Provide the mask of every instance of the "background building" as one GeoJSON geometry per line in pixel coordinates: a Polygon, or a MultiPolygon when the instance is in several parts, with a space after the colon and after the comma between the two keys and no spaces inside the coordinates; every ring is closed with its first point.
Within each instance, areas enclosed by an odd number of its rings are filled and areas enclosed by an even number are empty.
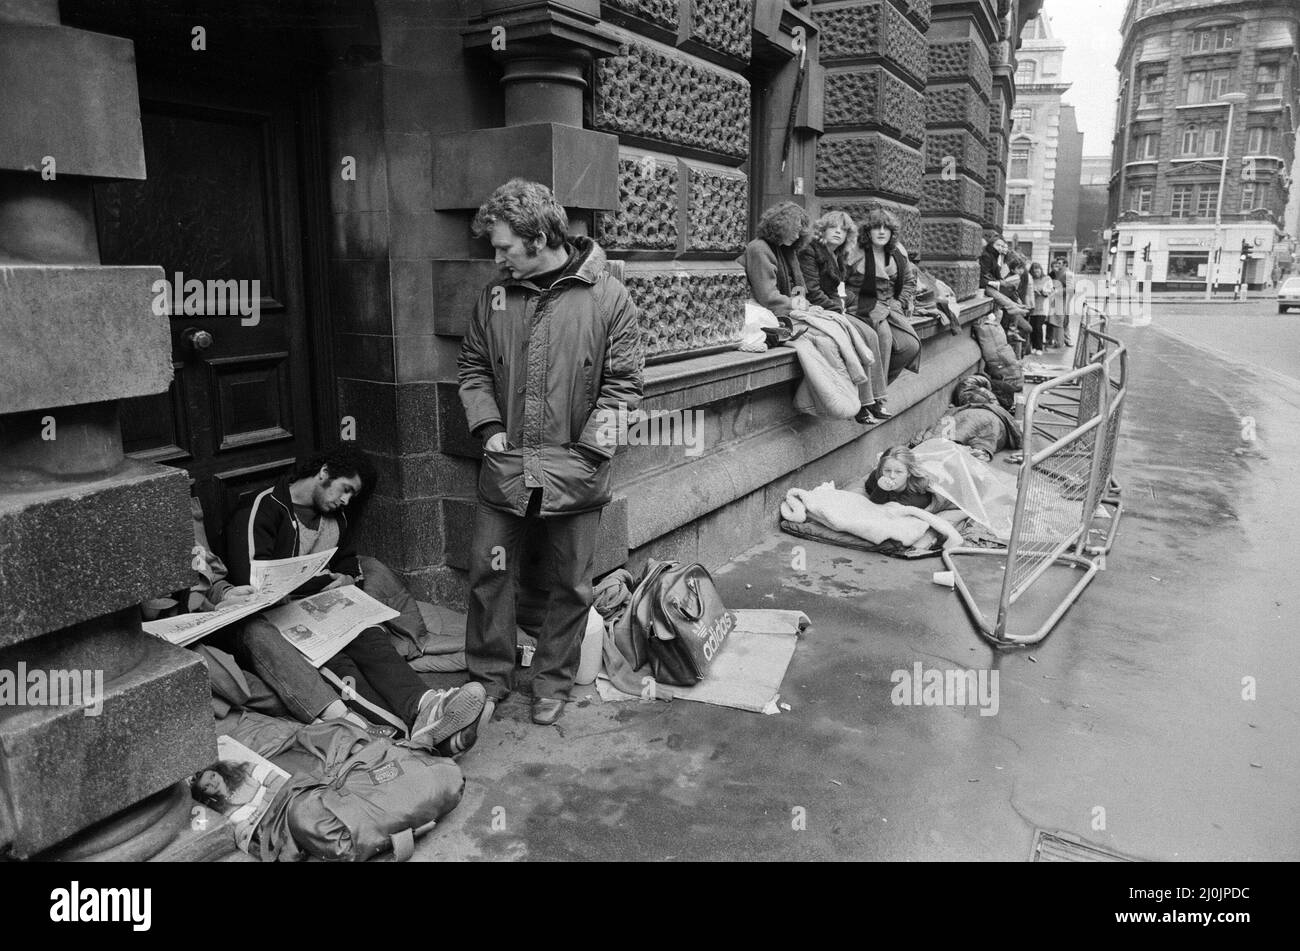
{"type": "Polygon", "coordinates": [[[1155,289],[1204,287],[1212,274],[1216,284],[1231,286],[1243,280],[1242,245],[1250,251],[1244,263],[1244,280],[1257,289],[1275,277],[1295,151],[1298,64],[1295,53],[1300,23],[1300,6],[1284,0],[1239,2],[1200,0],[1130,0],[1122,26],[1123,44],[1117,65],[1121,76],[1113,159],[1114,174],[1109,199],[1109,219],[1118,231],[1118,253],[1110,265],[1116,277],[1149,275],[1155,289]]]}
{"type": "Polygon", "coordinates": [[[1009,243],[1028,259],[1048,267],[1057,226],[1054,221],[1057,175],[1062,173],[1061,160],[1076,169],[1081,150],[1072,108],[1063,126],[1061,95],[1071,87],[1063,81],[1062,70],[1065,43],[1052,35],[1049,18],[1039,15],[1026,25],[1017,57],[1016,87],[1017,95],[1011,118],[1011,133],[1008,158],[1004,231],[1009,243]]]}
{"type": "Polygon", "coordinates": [[[1057,160],[1054,188],[1051,253],[1052,261],[1064,257],[1071,268],[1077,270],[1081,262],[1077,237],[1080,200],[1084,134],[1079,131],[1074,106],[1062,103],[1060,111],[1057,160]]]}
{"type": "MultiPolygon", "coordinates": [[[[202,503],[214,547],[231,512],[313,448],[352,438],[372,456],[380,473],[359,545],[396,568],[423,599],[461,606],[481,446],[466,431],[455,362],[474,296],[496,273],[489,244],[470,235],[472,214],[496,186],[515,175],[545,182],[568,209],[574,229],[601,241],[640,307],[649,352],[644,408],[703,412],[704,453],[663,446],[629,446],[614,459],[615,497],[603,516],[597,571],[658,557],[720,565],[773,530],[778,502],[790,485],[861,478],[870,456],[938,418],[955,380],[979,362],[976,343],[921,320],[923,370],[890,386],[893,421],[866,434],[857,423],[797,416],[791,405],[801,372],[789,347],[755,355],[735,351],[748,289],[736,259],[762,209],[780,199],[862,213],[874,201],[899,211],[903,240],[965,299],[976,294],[981,231],[1002,221],[1017,42],[1042,0],[842,0],[795,7],[778,0],[144,0],[28,0],[0,4],[0,298],[0,650],[0,668],[47,653],[63,667],[107,669],[113,685],[101,718],[53,709],[0,720],[0,855],[28,856],[170,785],[215,758],[206,674],[196,656],[141,635],[139,602],[189,583],[191,491],[202,503]],[[153,284],[162,279],[259,282],[260,320],[153,310],[153,284]]],[[[967,322],[989,309],[983,297],[962,309],[967,322]]],[[[535,561],[524,576],[546,583],[535,561]]]]}
{"type": "Polygon", "coordinates": [[[1107,229],[1110,184],[1112,168],[1110,155],[1083,156],[1081,163],[1079,197],[1076,230],[1076,240],[1083,260],[1078,270],[1096,272],[1102,268],[1107,244],[1102,233],[1107,229]]]}

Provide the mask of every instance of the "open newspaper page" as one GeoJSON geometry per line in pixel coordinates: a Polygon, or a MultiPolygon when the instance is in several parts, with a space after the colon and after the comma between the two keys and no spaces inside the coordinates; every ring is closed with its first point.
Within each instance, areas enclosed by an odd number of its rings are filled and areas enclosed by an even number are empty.
{"type": "Polygon", "coordinates": [[[214,611],[185,614],[142,623],[143,630],[179,646],[187,646],[216,630],[267,608],[282,600],[308,580],[320,573],[334,556],[336,548],[287,559],[251,561],[250,583],[257,593],[249,598],[220,605],[214,611]]]}
{"type": "Polygon", "coordinates": [[[268,811],[277,793],[291,777],[287,772],[228,736],[220,735],[218,739],[218,761],[195,774],[191,784],[196,797],[229,820],[233,826],[237,847],[248,853],[253,833],[268,811]]]}
{"type": "Polygon", "coordinates": [[[399,616],[399,612],[385,606],[352,584],[316,594],[264,612],[264,617],[317,668],[350,642],[366,628],[399,616]]]}

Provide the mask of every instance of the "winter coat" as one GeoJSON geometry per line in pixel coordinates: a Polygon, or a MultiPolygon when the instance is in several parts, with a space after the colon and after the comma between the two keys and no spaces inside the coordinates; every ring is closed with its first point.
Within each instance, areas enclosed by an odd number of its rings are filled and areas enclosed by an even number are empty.
{"type": "Polygon", "coordinates": [[[540,515],[570,514],[601,508],[611,499],[611,465],[621,412],[631,413],[642,398],[644,353],[637,309],[623,285],[608,273],[604,252],[588,237],[571,238],[574,250],[561,276],[545,291],[526,279],[503,278],[486,286],[477,300],[459,357],[459,393],[471,432],[493,424],[505,427],[507,449],[484,452],[478,482],[479,500],[493,508],[524,516],[533,488],[542,489],[540,515]]]}
{"type": "Polygon", "coordinates": [[[904,369],[919,373],[920,365],[920,339],[911,323],[910,318],[917,290],[917,276],[916,269],[901,250],[895,249],[892,256],[896,271],[892,284],[892,297],[886,300],[877,297],[877,282],[875,270],[875,253],[868,247],[863,262],[863,277],[856,305],[856,314],[870,323],[877,323],[886,318],[895,335],[901,334],[911,336],[917,343],[916,356],[904,369]]]}
{"type": "Polygon", "coordinates": [[[979,259],[980,269],[980,288],[987,288],[991,286],[992,290],[1005,294],[1005,289],[999,282],[1009,274],[1009,269],[1005,263],[1005,258],[1000,256],[993,245],[989,244],[984,249],[979,259]]]}
{"type": "Polygon", "coordinates": [[[861,405],[859,387],[851,381],[839,347],[832,338],[811,327],[807,332],[785,344],[796,350],[803,375],[795,394],[793,405],[798,413],[826,418],[851,419],[859,412],[861,405]]]}
{"type": "MultiPolygon", "coordinates": [[[[290,477],[285,477],[274,486],[259,493],[250,506],[237,511],[231,520],[226,535],[228,578],[233,585],[241,586],[250,584],[251,560],[277,560],[301,555],[299,525],[290,494],[290,477]]],[[[343,508],[336,513],[320,514],[321,521],[334,518],[338,521],[339,537],[336,553],[323,571],[292,592],[295,597],[303,597],[316,593],[332,582],[330,572],[344,574],[359,580],[364,577],[357,558],[353,528],[343,508]]]]}
{"type": "Polygon", "coordinates": [[[845,308],[839,294],[839,288],[847,280],[841,255],[830,251],[820,240],[814,240],[798,252],[798,259],[808,300],[811,304],[842,312],[845,308]]]}
{"type": "Polygon", "coordinates": [[[792,292],[795,287],[803,287],[800,265],[793,247],[789,246],[776,247],[765,239],[755,239],[747,244],[744,252],[737,260],[745,269],[752,296],[756,302],[769,310],[788,326],[792,292]]]}

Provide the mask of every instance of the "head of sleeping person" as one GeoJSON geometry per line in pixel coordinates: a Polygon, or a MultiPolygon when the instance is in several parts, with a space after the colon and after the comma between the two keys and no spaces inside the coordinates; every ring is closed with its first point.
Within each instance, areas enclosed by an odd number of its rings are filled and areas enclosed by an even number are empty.
{"type": "Polygon", "coordinates": [[[906,491],[912,493],[923,493],[929,491],[929,481],[912,451],[904,446],[896,446],[884,451],[879,458],[875,472],[877,488],[889,492],[906,491]]]}
{"type": "Polygon", "coordinates": [[[971,374],[961,379],[953,395],[953,404],[960,406],[972,406],[996,403],[996,397],[993,392],[991,381],[984,374],[971,374]]]}

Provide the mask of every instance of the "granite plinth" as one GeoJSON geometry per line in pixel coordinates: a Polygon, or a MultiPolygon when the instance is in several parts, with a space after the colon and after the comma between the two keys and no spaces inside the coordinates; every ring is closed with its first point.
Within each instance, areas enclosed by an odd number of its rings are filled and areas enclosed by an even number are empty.
{"type": "Polygon", "coordinates": [[[153,313],[153,284],[164,277],[159,267],[104,267],[20,266],[0,268],[0,378],[0,415],[156,394],[167,390],[172,380],[172,349],[168,316],[153,313]]]}
{"type": "Polygon", "coordinates": [[[89,482],[22,485],[0,483],[0,606],[0,648],[124,608],[188,586],[194,580],[189,566],[192,541],[188,478],[184,471],[130,460],[115,474],[89,482]]]}

